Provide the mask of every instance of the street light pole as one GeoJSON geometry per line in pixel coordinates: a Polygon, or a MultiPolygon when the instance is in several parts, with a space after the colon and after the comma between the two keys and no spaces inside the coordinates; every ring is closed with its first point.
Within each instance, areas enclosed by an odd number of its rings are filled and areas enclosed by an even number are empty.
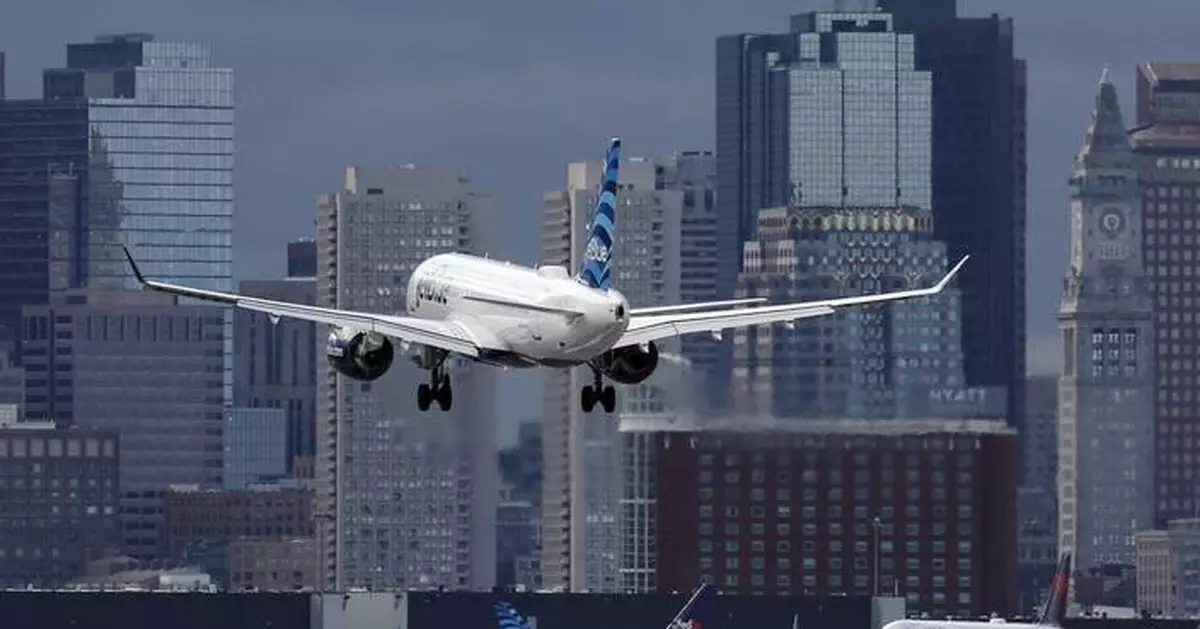
{"type": "Polygon", "coordinates": [[[880,589],[880,568],[879,561],[880,553],[881,519],[877,515],[873,520],[874,535],[873,582],[873,596],[878,597],[880,589]]]}

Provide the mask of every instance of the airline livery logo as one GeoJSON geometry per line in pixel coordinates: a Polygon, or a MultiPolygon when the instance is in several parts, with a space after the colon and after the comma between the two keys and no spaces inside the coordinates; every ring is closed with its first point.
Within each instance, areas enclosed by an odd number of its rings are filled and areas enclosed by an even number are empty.
{"type": "Polygon", "coordinates": [[[499,601],[493,604],[493,609],[497,618],[499,629],[531,629],[529,622],[522,618],[512,605],[503,601],[499,601]]]}
{"type": "Polygon", "coordinates": [[[593,288],[608,289],[611,284],[611,273],[610,260],[615,238],[615,209],[620,160],[620,140],[614,138],[606,155],[603,180],[591,223],[591,229],[584,253],[584,260],[576,279],[593,288]]]}

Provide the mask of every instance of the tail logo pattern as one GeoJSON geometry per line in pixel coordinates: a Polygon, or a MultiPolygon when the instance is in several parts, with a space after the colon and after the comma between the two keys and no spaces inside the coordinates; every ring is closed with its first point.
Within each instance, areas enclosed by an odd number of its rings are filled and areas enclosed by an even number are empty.
{"type": "Polygon", "coordinates": [[[621,141],[615,137],[611,142],[606,156],[602,187],[595,209],[588,241],[584,253],[584,261],[577,280],[593,288],[608,289],[611,285],[611,259],[615,230],[615,213],[616,193],[618,181],[621,141]]]}
{"type": "Polygon", "coordinates": [[[499,629],[530,629],[528,622],[520,615],[512,605],[506,602],[500,601],[493,604],[493,609],[498,622],[499,629]]]}

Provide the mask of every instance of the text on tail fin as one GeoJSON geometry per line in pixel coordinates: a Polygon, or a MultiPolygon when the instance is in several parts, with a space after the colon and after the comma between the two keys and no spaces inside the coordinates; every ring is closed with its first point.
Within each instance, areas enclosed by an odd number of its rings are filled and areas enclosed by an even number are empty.
{"type": "Polygon", "coordinates": [[[592,288],[607,289],[611,286],[611,258],[615,235],[615,209],[619,170],[621,142],[619,138],[613,138],[606,154],[601,188],[594,211],[589,235],[583,255],[584,259],[578,275],[579,280],[592,288]]]}
{"type": "Polygon", "coordinates": [[[493,604],[493,609],[497,619],[499,629],[529,629],[528,623],[515,609],[512,605],[506,602],[501,601],[493,604]]]}

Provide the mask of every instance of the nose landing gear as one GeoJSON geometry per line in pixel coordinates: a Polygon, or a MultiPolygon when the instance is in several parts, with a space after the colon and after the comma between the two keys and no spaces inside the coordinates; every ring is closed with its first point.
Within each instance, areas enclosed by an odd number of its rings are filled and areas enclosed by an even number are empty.
{"type": "Polygon", "coordinates": [[[611,386],[604,386],[601,373],[593,368],[594,385],[585,385],[581,391],[581,406],[584,413],[591,413],[598,402],[607,414],[614,412],[616,405],[615,388],[611,386]]]}

